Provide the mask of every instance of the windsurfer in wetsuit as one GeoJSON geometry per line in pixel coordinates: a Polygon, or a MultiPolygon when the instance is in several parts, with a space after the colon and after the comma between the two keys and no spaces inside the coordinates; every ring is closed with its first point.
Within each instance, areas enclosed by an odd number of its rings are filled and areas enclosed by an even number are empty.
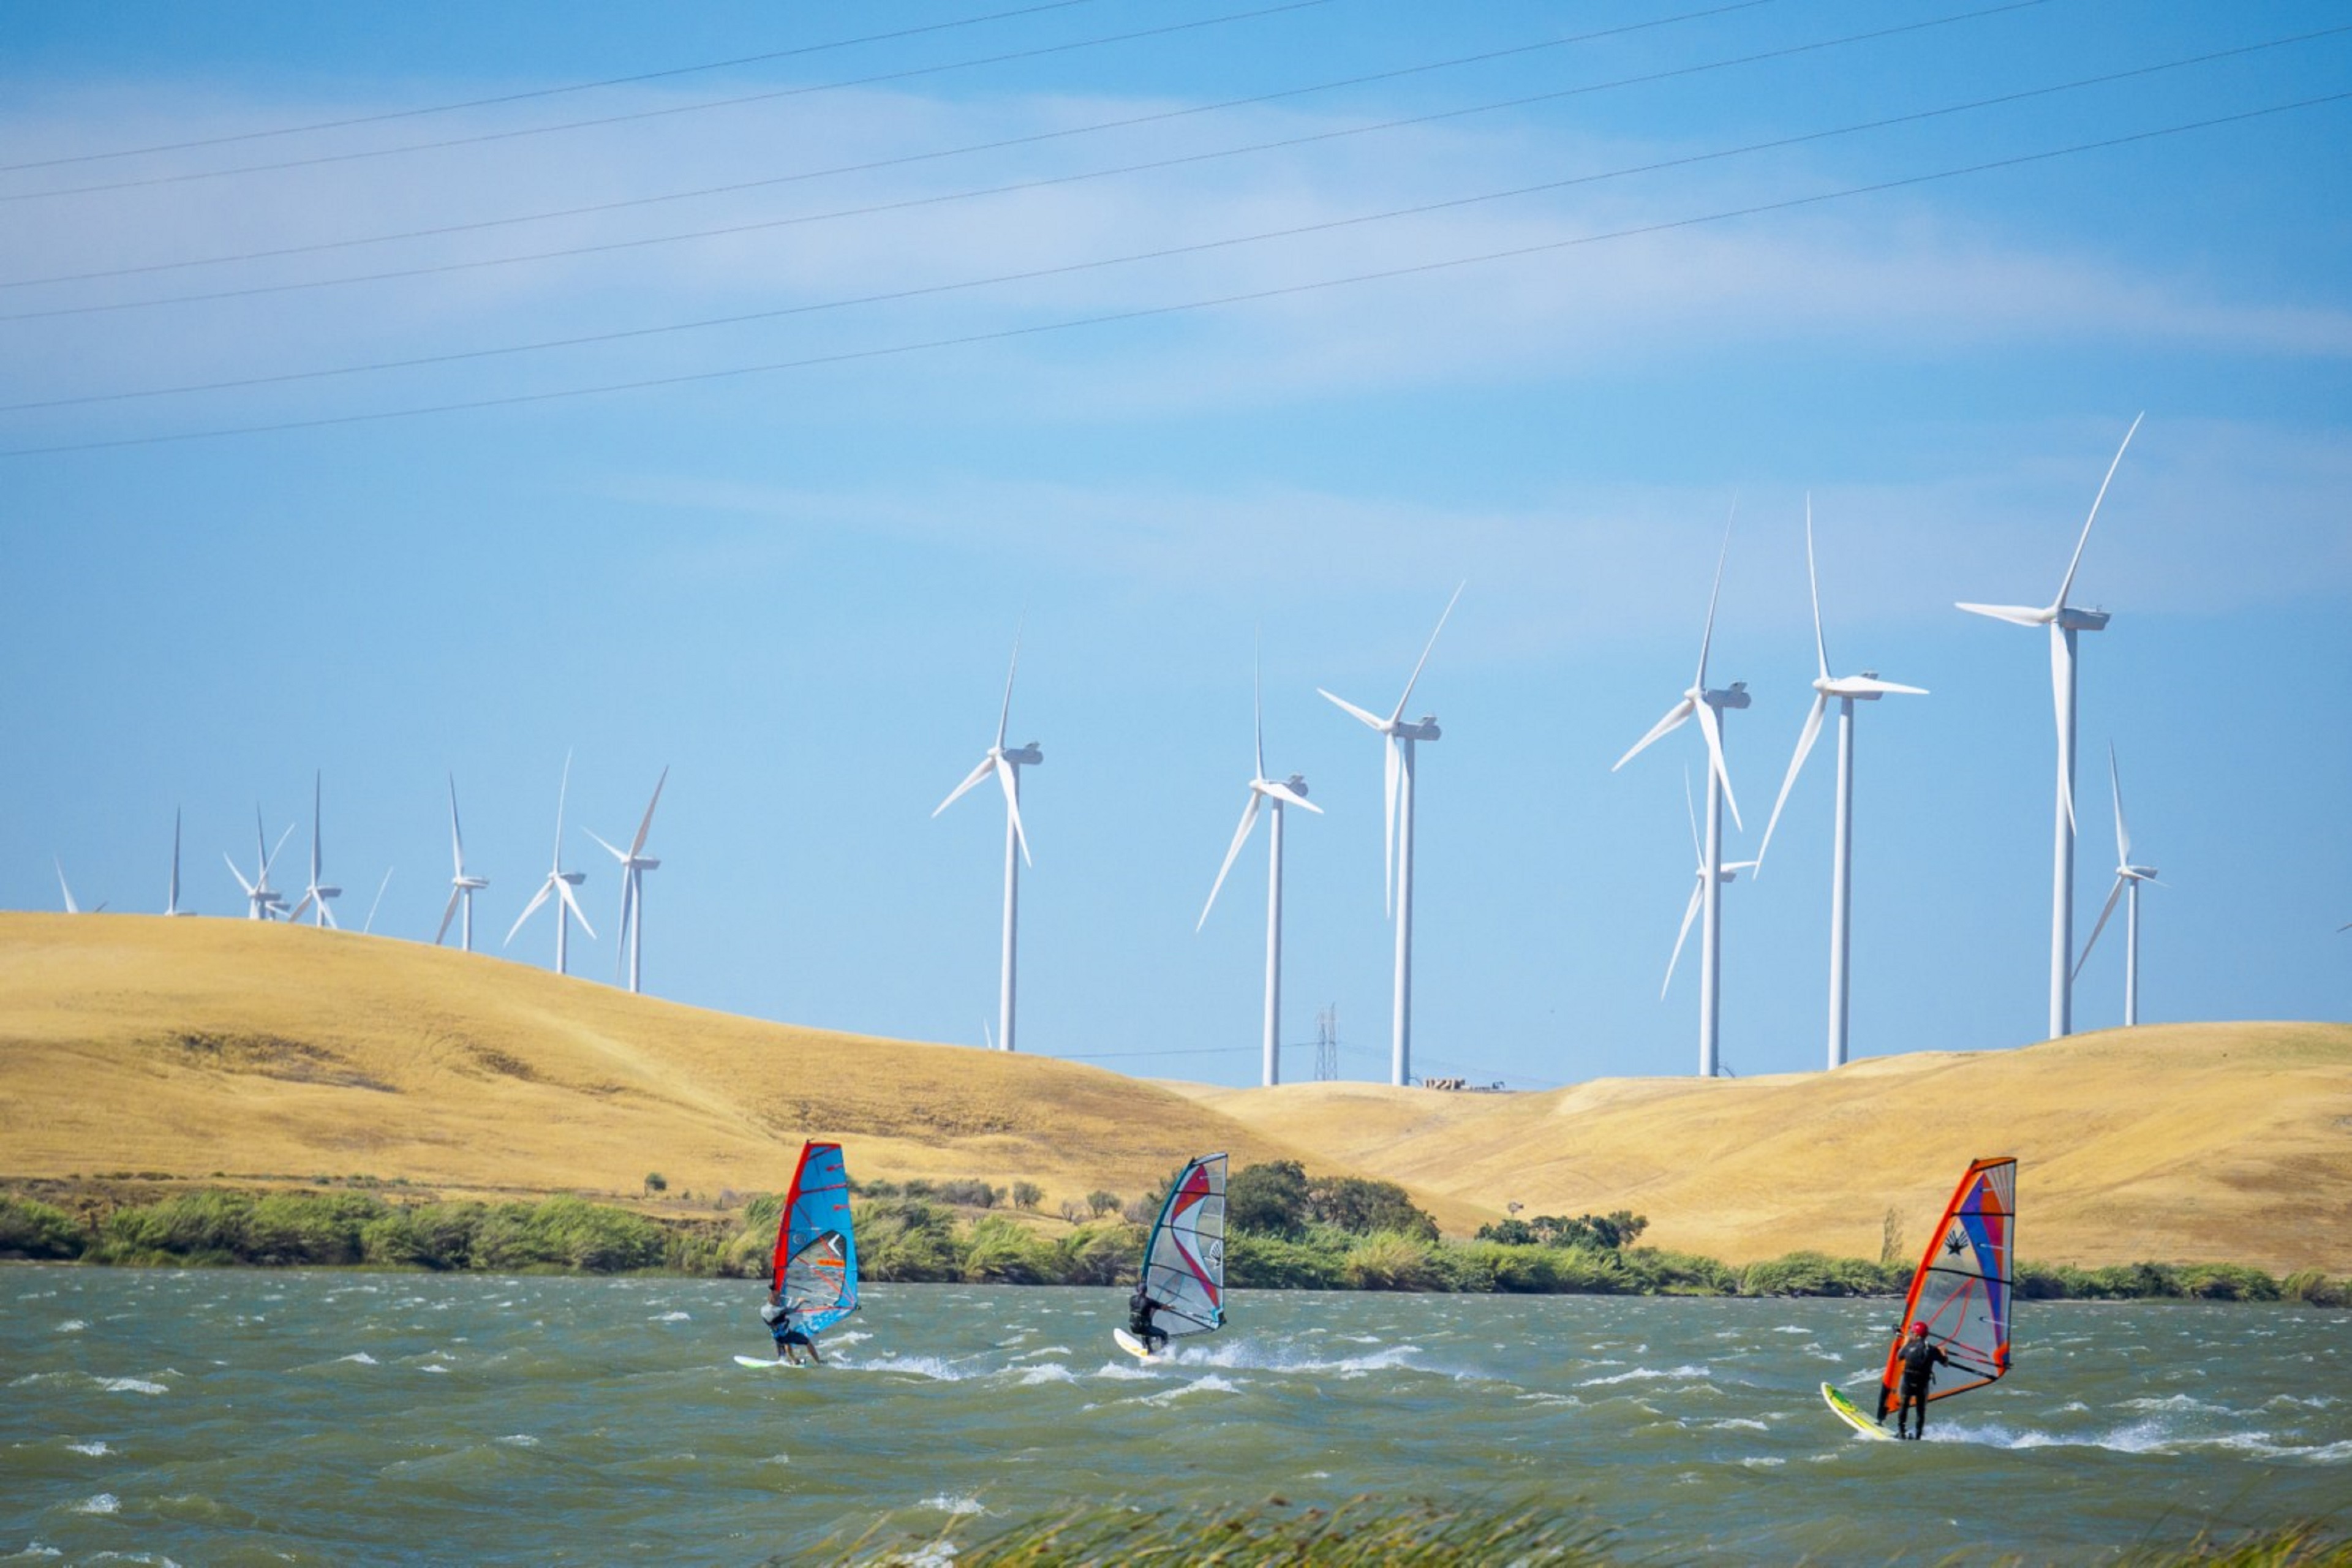
{"type": "Polygon", "coordinates": [[[778,1360],[798,1363],[801,1352],[805,1352],[807,1363],[814,1365],[821,1363],[812,1337],[800,1324],[798,1313],[782,1302],[781,1289],[772,1289],[768,1301],[761,1310],[761,1317],[769,1326],[773,1339],[778,1360]]]}
{"type": "Polygon", "coordinates": [[[1925,1322],[1913,1322],[1908,1336],[1896,1353],[1902,1367],[1898,1403],[1898,1437],[1924,1437],[1927,1405],[1936,1365],[1950,1365],[1948,1355],[1927,1339],[1927,1328],[1925,1322]],[[1906,1420],[1916,1406],[1916,1432],[1906,1431],[1906,1420]]]}
{"type": "Polygon", "coordinates": [[[1130,1317],[1129,1331],[1143,1346],[1147,1354],[1154,1353],[1167,1343],[1170,1336],[1153,1324],[1153,1315],[1160,1307],[1148,1296],[1144,1281],[1139,1279],[1129,1302],[1130,1317]]]}

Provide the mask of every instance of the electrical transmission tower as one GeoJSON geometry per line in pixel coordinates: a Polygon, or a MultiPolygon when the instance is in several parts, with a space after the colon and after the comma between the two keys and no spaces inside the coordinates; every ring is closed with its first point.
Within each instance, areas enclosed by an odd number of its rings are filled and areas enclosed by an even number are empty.
{"type": "Polygon", "coordinates": [[[1318,1038],[1316,1043],[1315,1077],[1318,1081],[1335,1081],[1339,1075],[1338,1062],[1337,1006],[1335,1002],[1318,1012],[1318,1038]]]}

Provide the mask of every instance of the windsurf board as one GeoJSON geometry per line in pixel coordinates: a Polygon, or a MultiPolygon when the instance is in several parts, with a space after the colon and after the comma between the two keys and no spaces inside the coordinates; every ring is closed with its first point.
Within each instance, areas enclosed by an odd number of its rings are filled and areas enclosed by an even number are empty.
{"type": "Polygon", "coordinates": [[[1895,1436],[1873,1420],[1841,1391],[1825,1382],[1820,1385],[1822,1396],[1832,1412],[1862,1436],[1877,1440],[1895,1440],[1895,1436]]]}
{"type": "Polygon", "coordinates": [[[1120,1348],[1141,1362],[1148,1363],[1155,1363],[1159,1359],[1138,1339],[1126,1327],[1114,1328],[1113,1338],[1120,1348]]]}

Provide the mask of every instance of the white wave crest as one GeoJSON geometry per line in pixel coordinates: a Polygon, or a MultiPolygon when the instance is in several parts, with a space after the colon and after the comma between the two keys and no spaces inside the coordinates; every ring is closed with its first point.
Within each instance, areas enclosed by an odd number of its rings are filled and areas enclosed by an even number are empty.
{"type": "Polygon", "coordinates": [[[1035,1359],[1055,1354],[1071,1354],[1070,1347],[1064,1345],[1053,1345],[1033,1351],[1025,1352],[1009,1358],[1013,1363],[1035,1359]]]}
{"type": "Polygon", "coordinates": [[[1049,1363],[1024,1369],[1017,1380],[1016,1386],[1033,1386],[1051,1383],[1076,1383],[1076,1375],[1066,1365],[1056,1363],[1049,1363]]]}
{"type": "Polygon", "coordinates": [[[903,1373],[938,1381],[959,1382],[986,1374],[982,1369],[962,1367],[949,1359],[933,1356],[884,1356],[873,1360],[852,1363],[845,1360],[835,1363],[849,1370],[903,1373]]]}
{"type": "Polygon", "coordinates": [[[94,1457],[101,1457],[115,1451],[103,1440],[92,1440],[86,1442],[68,1443],[65,1446],[70,1451],[94,1457]]]}
{"type": "Polygon", "coordinates": [[[111,1493],[100,1493],[72,1506],[73,1512],[95,1515],[110,1515],[120,1510],[120,1500],[111,1493]]]}
{"type": "Polygon", "coordinates": [[[934,1509],[956,1516],[983,1515],[989,1512],[977,1498],[967,1496],[957,1497],[942,1493],[923,1500],[919,1506],[934,1509]]]}
{"type": "Polygon", "coordinates": [[[71,1319],[59,1323],[53,1331],[59,1333],[74,1333],[87,1331],[88,1325],[85,1321],[78,1319],[71,1319]]]}
{"type": "Polygon", "coordinates": [[[372,1355],[365,1352],[360,1352],[337,1358],[339,1362],[351,1363],[364,1365],[374,1365],[379,1364],[372,1355]]]}
{"type": "Polygon", "coordinates": [[[100,1378],[98,1384],[101,1390],[107,1392],[127,1392],[155,1395],[169,1393],[168,1387],[163,1384],[135,1377],[100,1378]]]}
{"type": "Polygon", "coordinates": [[[535,1436],[526,1434],[511,1434],[496,1439],[499,1443],[519,1447],[530,1448],[541,1446],[541,1440],[535,1436]]]}
{"type": "Polygon", "coordinates": [[[2122,1401],[2117,1407],[2126,1409],[2156,1411],[2194,1411],[2228,1413],[2227,1407],[2200,1400],[2184,1394],[2177,1394],[2160,1398],[2146,1397],[2122,1401]]]}
{"type": "Polygon", "coordinates": [[[684,1310],[674,1310],[656,1315],[649,1321],[659,1322],[691,1321],[691,1314],[684,1310]]]}
{"type": "Polygon", "coordinates": [[[1600,1386],[1623,1384],[1631,1382],[1670,1379],[1705,1379],[1710,1375],[1709,1366],[1686,1364],[1668,1369],[1640,1367],[1611,1376],[1587,1380],[1578,1386],[1600,1386]]]}
{"type": "Polygon", "coordinates": [[[1142,1402],[1154,1405],[1165,1404],[1195,1393],[1213,1392],[1237,1392],[1237,1385],[1212,1373],[1192,1382],[1180,1384],[1158,1394],[1145,1396],[1142,1402]]]}

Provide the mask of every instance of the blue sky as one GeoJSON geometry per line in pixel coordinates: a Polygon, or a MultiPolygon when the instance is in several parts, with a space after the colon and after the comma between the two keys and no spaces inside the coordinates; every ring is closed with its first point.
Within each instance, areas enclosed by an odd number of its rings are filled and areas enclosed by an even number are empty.
{"type": "MultiPolygon", "coordinates": [[[[1855,1053],[2011,1047],[2044,1030],[2053,739],[2040,637],[1954,612],[1952,601],[2047,602],[2116,441],[2143,409],[2074,595],[2116,616],[2083,642],[2081,931],[2112,878],[2105,749],[2117,747],[2137,858],[2164,872],[2144,904],[2142,1019],[2352,1016],[2352,749],[2334,696],[2352,661],[2352,63],[2334,5],[1837,3],[1079,4],[740,6],[11,7],[0,29],[0,527],[5,527],[0,905],[57,908],[56,855],[85,905],[161,907],[173,809],[185,811],[188,901],[220,916],[243,910],[221,856],[299,819],[323,770],[329,867],[354,925],[390,867],[377,931],[429,940],[447,889],[444,775],[457,775],[490,949],[545,872],[563,755],[575,752],[565,850],[602,941],[574,943],[575,970],[609,978],[618,883],[582,826],[620,838],[669,766],[648,884],[647,989],[684,1002],[849,1030],[977,1044],[994,1006],[1002,815],[982,795],[929,816],[989,743],[1015,624],[1026,628],[1011,738],[1045,746],[1024,796],[1036,867],[1024,882],[1023,1045],[1146,1074],[1244,1082],[1255,1074],[1264,837],[1193,934],[1248,779],[1252,637],[1263,637],[1268,768],[1305,773],[1326,814],[1290,829],[1286,1038],[1337,1004],[1349,1077],[1385,1073],[1391,933],[1381,912],[1379,746],[1314,689],[1386,710],[1454,584],[1468,584],[1412,704],[1445,726],[1422,755],[1416,1035],[1420,1066],[1528,1086],[1692,1068],[1696,970],[1657,993],[1691,876],[1681,776],[1701,751],[1694,728],[1609,771],[1688,682],[1724,519],[1737,503],[1711,675],[1751,687],[1728,741],[1750,855],[1811,696],[1801,516],[1813,497],[1831,661],[1931,689],[1863,714],[1856,833],[1855,1053]]],[[[1740,1073],[1810,1068],[1823,1054],[1832,757],[1825,742],[1792,796],[1762,879],[1726,896],[1723,1056],[1740,1073]]],[[[2078,1025],[2119,1021],[2122,954],[2111,931],[2083,976],[2078,1025]]],[[[507,954],[550,961],[543,913],[507,954]]]]}

